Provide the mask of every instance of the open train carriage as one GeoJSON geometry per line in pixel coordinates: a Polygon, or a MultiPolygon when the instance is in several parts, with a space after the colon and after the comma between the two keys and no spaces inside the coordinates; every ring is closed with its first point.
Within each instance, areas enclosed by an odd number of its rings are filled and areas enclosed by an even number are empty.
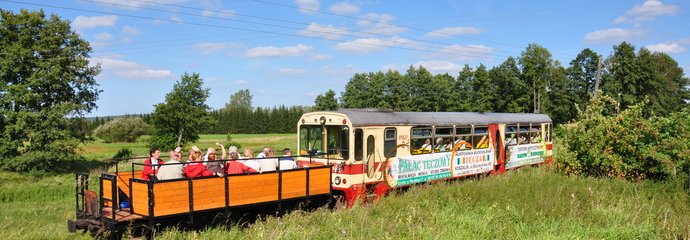
{"type": "MultiPolygon", "coordinates": [[[[102,173],[99,179],[99,194],[89,189],[89,175],[85,173],[76,173],[76,220],[68,220],[68,228],[71,233],[82,228],[98,235],[109,230],[111,238],[118,238],[127,228],[140,229],[154,229],[157,224],[164,221],[189,225],[200,224],[194,220],[199,216],[212,214],[241,214],[246,210],[259,208],[274,212],[282,210],[283,204],[308,203],[312,198],[327,199],[331,193],[331,171],[329,166],[312,166],[308,167],[259,173],[252,173],[193,178],[186,178],[167,180],[141,179],[141,171],[121,171],[102,173]]],[[[144,165],[132,163],[132,169],[137,165],[144,165]]]]}

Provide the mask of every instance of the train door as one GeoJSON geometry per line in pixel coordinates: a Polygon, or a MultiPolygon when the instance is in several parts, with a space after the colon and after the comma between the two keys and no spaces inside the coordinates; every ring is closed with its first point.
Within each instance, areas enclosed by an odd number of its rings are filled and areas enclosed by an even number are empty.
{"type": "Polygon", "coordinates": [[[365,131],[364,135],[366,140],[365,140],[363,148],[364,148],[364,173],[363,171],[364,182],[371,182],[377,180],[377,176],[382,175],[379,173],[381,165],[381,157],[380,155],[381,149],[378,149],[377,143],[379,136],[373,131],[365,131]]]}

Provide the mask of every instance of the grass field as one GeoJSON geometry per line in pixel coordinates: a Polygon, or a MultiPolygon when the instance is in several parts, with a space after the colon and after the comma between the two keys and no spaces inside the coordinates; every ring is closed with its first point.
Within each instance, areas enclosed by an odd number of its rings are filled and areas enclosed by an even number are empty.
{"type": "MultiPolygon", "coordinates": [[[[550,165],[523,169],[496,176],[422,185],[392,194],[377,202],[348,209],[320,209],[309,213],[298,211],[279,217],[272,217],[243,228],[235,226],[209,228],[198,232],[186,232],[168,228],[158,235],[156,239],[233,239],[238,238],[261,239],[351,239],[484,239],[507,238],[548,239],[690,239],[690,196],[684,188],[688,176],[684,176],[664,182],[647,181],[636,183],[613,179],[564,176],[554,171],[550,165]]],[[[67,232],[65,220],[74,218],[74,175],[68,174],[38,176],[0,172],[0,230],[7,239],[91,239],[88,234],[72,234],[67,232]]],[[[276,149],[295,145],[295,134],[272,134],[268,135],[232,135],[233,141],[252,148],[267,145],[276,149]]],[[[124,145],[93,143],[84,149],[103,149],[104,154],[112,154],[124,145]]],[[[204,135],[197,145],[205,148],[218,141],[225,141],[225,135],[204,135]]],[[[143,144],[133,144],[131,149],[146,149],[143,144]]],[[[95,173],[100,170],[94,170],[91,182],[96,183],[95,173]]]]}

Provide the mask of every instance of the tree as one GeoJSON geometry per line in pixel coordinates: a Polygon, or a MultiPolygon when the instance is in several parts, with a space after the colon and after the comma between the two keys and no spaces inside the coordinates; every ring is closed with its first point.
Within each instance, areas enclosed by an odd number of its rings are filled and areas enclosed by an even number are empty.
{"type": "Polygon", "coordinates": [[[495,101],[495,111],[500,112],[523,113],[528,112],[530,108],[529,86],[524,80],[520,78],[520,70],[517,65],[517,61],[514,57],[510,57],[498,66],[493,68],[488,72],[493,86],[495,86],[495,93],[497,97],[495,101]]]}
{"type": "Polygon", "coordinates": [[[90,45],[71,29],[69,21],[62,20],[56,15],[51,15],[48,19],[43,11],[30,12],[24,8],[17,14],[7,10],[0,9],[0,72],[0,166],[13,171],[64,171],[70,166],[69,162],[80,158],[76,152],[78,144],[89,137],[73,127],[75,123],[83,121],[83,115],[95,109],[99,93],[95,77],[100,71],[100,66],[89,66],[90,45]]]}
{"type": "Polygon", "coordinates": [[[551,53],[545,48],[537,44],[532,43],[528,45],[525,51],[523,51],[519,60],[521,67],[523,80],[527,82],[531,87],[533,102],[533,112],[537,113],[541,112],[542,102],[542,95],[544,92],[547,82],[550,77],[553,61],[551,58],[551,53]]]}
{"type": "Polygon", "coordinates": [[[338,109],[338,105],[337,101],[335,97],[336,94],[333,90],[329,89],[326,93],[318,95],[315,100],[315,105],[314,110],[320,111],[327,110],[325,111],[332,110],[336,110],[338,109]]]}
{"type": "Polygon", "coordinates": [[[639,68],[635,53],[635,47],[627,42],[624,42],[619,45],[614,47],[614,52],[606,61],[607,72],[603,86],[604,92],[605,94],[614,97],[619,103],[621,108],[624,109],[639,102],[644,96],[638,95],[640,86],[639,68]]]}
{"type": "Polygon", "coordinates": [[[212,121],[208,113],[209,108],[205,102],[209,95],[209,88],[203,88],[203,81],[196,72],[191,74],[186,73],[181,76],[181,80],[175,83],[171,92],[166,95],[164,103],[156,104],[154,112],[151,116],[151,124],[152,130],[149,144],[163,149],[170,149],[183,145],[187,142],[194,142],[199,139],[198,132],[203,131],[211,126],[212,121]]]}
{"type": "Polygon", "coordinates": [[[252,100],[253,96],[250,92],[249,89],[244,89],[236,92],[230,96],[230,101],[226,104],[226,108],[235,107],[252,110],[252,100]]]}

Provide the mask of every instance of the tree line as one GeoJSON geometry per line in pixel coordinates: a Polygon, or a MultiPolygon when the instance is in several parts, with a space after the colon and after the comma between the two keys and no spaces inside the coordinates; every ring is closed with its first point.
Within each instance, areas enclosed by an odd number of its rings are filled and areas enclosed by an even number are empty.
{"type": "MultiPolygon", "coordinates": [[[[336,104],[335,94],[331,89],[315,99],[316,110],[331,110],[339,107],[350,108],[388,108],[397,111],[425,111],[438,112],[453,111],[531,113],[546,113],[557,123],[568,122],[577,116],[577,108],[583,108],[590,100],[595,89],[598,64],[601,55],[590,49],[584,49],[565,68],[559,61],[552,59],[551,53],[545,48],[536,44],[531,44],[517,57],[509,57],[500,64],[489,69],[483,64],[473,68],[466,64],[455,78],[448,73],[433,75],[423,67],[411,67],[403,74],[397,71],[357,73],[350,79],[340,97],[340,102],[336,104]]],[[[613,47],[613,51],[601,64],[600,88],[605,95],[611,96],[620,103],[618,111],[640,102],[647,98],[651,101],[645,111],[645,115],[663,115],[678,111],[687,106],[690,95],[688,88],[689,81],[676,61],[664,53],[654,53],[644,48],[636,52],[634,45],[624,42],[613,47]]]]}

